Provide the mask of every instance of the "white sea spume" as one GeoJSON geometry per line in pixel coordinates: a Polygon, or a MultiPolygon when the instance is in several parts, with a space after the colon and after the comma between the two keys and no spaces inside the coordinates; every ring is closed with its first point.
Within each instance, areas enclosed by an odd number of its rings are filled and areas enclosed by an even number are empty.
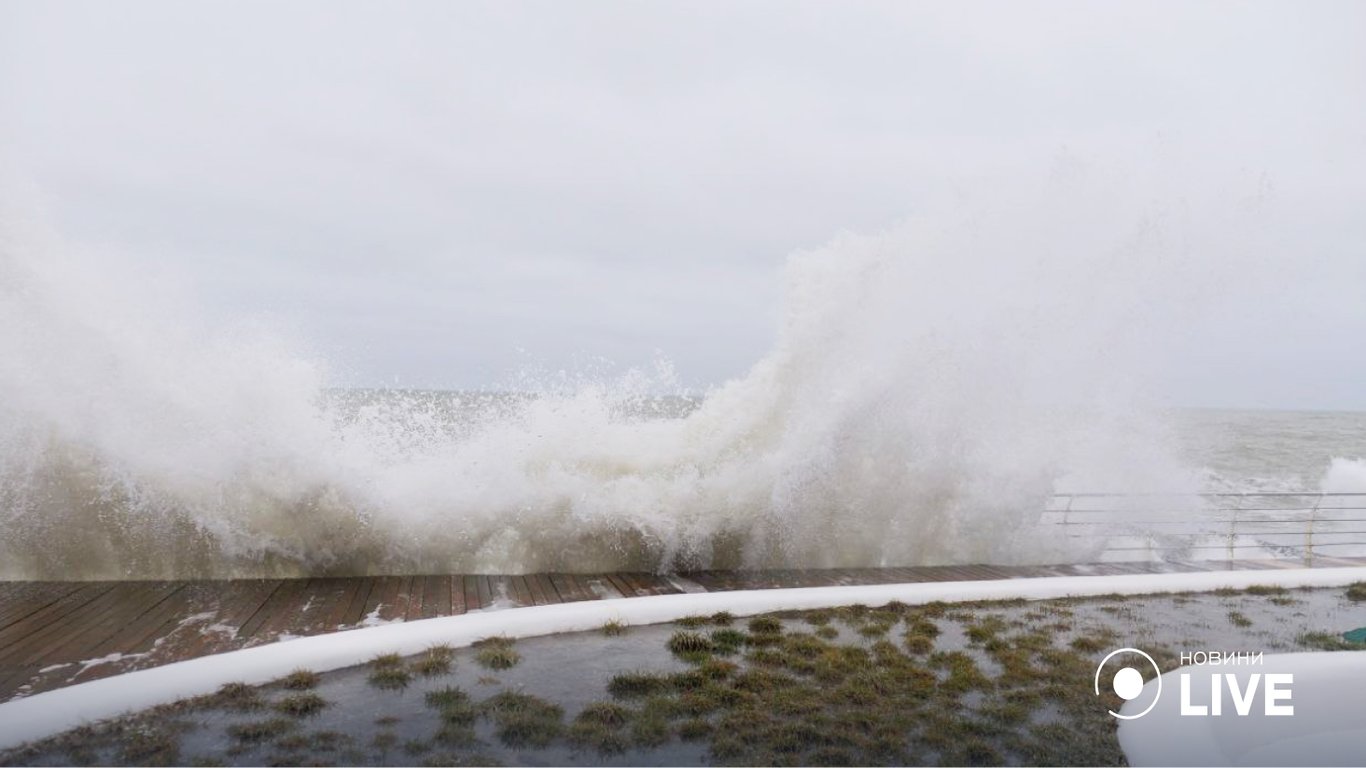
{"type": "Polygon", "coordinates": [[[299,638],[119,675],[42,693],[0,704],[0,749],[7,749],[96,721],[214,691],[229,682],[266,683],[301,667],[323,672],[361,664],[381,653],[415,654],[438,642],[462,648],[480,639],[495,636],[523,638],[597,629],[610,620],[640,625],[669,622],[686,616],[726,611],[741,617],[779,610],[806,610],[856,604],[881,605],[894,600],[909,604],[1026,598],[1036,600],[1109,594],[1149,594],[1200,591],[1266,585],[1289,587],[1340,587],[1363,579],[1360,567],[1111,576],[1057,577],[1004,580],[709,592],[593,601],[473,613],[299,638]]]}
{"type": "Polygon", "coordinates": [[[1156,208],[1125,181],[1019,189],[993,200],[952,200],[878,234],[842,237],[788,259],[783,313],[775,344],[749,371],[718,388],[683,418],[637,418],[621,405],[671,386],[653,373],[566,385],[529,381],[537,397],[504,399],[471,410],[434,397],[396,393],[345,410],[328,398],[326,368],[265,328],[205,321],[189,294],[155,293],[156,277],[73,251],[54,237],[0,226],[0,531],[0,578],[173,578],[380,573],[659,570],[694,567],[831,567],[1088,559],[1075,540],[1028,535],[1047,497],[1056,489],[1123,491],[1188,490],[1161,419],[1151,415],[1144,387],[1162,348],[1226,264],[1245,274],[1250,256],[1225,241],[1251,229],[1210,216],[1199,220],[1219,241],[1202,239],[1186,206],[1156,208]]]}

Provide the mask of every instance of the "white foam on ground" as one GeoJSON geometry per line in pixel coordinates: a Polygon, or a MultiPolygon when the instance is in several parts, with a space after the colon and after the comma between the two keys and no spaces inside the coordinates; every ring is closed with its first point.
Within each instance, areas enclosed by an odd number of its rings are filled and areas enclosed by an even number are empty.
{"type": "MultiPolygon", "coordinates": [[[[1152,711],[1139,718],[1119,722],[1118,738],[1130,766],[1196,765],[1201,766],[1278,766],[1282,765],[1361,766],[1366,754],[1366,651],[1264,655],[1263,664],[1252,666],[1186,666],[1163,674],[1163,691],[1152,711]],[[1221,716],[1182,716],[1180,675],[1190,674],[1191,705],[1201,706],[1210,704],[1210,674],[1234,674],[1242,689],[1249,687],[1251,674],[1293,673],[1290,701],[1295,713],[1287,716],[1265,716],[1260,681],[1249,714],[1241,716],[1235,713],[1231,696],[1225,692],[1221,716]]],[[[1127,702],[1120,714],[1132,715],[1142,708],[1127,702]]],[[[1152,680],[1144,687],[1151,692],[1156,683],[1152,680]]]]}
{"type": "Polygon", "coordinates": [[[529,607],[392,624],[295,639],[184,661],[71,686],[0,704],[0,750],[50,736],[84,724],[212,692],[230,681],[262,685],[301,667],[322,672],[358,665],[382,653],[415,654],[436,643],[462,647],[489,636],[521,638],[598,629],[609,620],[634,625],[664,623],[687,616],[726,611],[741,617],[779,610],[806,610],[856,604],[880,605],[894,600],[908,604],[1025,598],[1035,600],[1115,594],[1175,593],[1266,585],[1289,587],[1340,587],[1366,578],[1363,568],[1268,570],[1110,576],[1052,577],[1005,580],[751,590],[667,595],[529,607]]]}

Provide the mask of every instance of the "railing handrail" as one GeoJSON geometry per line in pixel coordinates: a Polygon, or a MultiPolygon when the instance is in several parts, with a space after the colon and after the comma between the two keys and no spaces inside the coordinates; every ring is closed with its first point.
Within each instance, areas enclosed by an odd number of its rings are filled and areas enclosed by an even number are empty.
{"type": "Polygon", "coordinates": [[[1234,497],[1340,497],[1357,496],[1366,497],[1366,491],[1352,492],[1336,492],[1306,491],[1300,492],[1286,491],[1250,492],[1074,492],[1055,492],[1050,495],[1056,498],[1160,498],[1164,497],[1183,498],[1234,497]]]}
{"type": "Polygon", "coordinates": [[[1064,526],[1067,538],[1113,539],[1140,538],[1146,542],[1141,546],[1107,542],[1107,551],[1121,552],[1181,550],[1185,551],[1224,550],[1232,560],[1236,552],[1252,549],[1296,554],[1311,562],[1317,550],[1328,547],[1358,546],[1366,550],[1366,530],[1333,530],[1334,525],[1366,523],[1366,517],[1341,514],[1366,512],[1366,505],[1324,506],[1325,499],[1360,498],[1366,502],[1366,492],[1340,491],[1249,491],[1245,492],[1147,493],[1068,492],[1054,493],[1042,514],[1054,516],[1042,524],[1064,526]],[[1304,499],[1303,505],[1284,507],[1249,507],[1215,501],[1214,506],[1174,509],[1077,508],[1073,503],[1080,499],[1128,499],[1304,499]],[[1195,514],[1194,518],[1183,520],[1134,520],[1121,517],[1108,521],[1087,517],[1109,513],[1124,515],[1137,511],[1156,516],[1166,513],[1195,514]],[[1303,536],[1302,545],[1289,545],[1270,539],[1290,535],[1303,536]],[[1292,530],[1253,530],[1259,526],[1297,526],[1292,530]],[[1162,530],[1162,526],[1185,525],[1187,530],[1162,530]],[[1269,520],[1250,513],[1275,513],[1277,517],[1269,520]],[[1345,541],[1338,540],[1344,536],[1360,537],[1345,541]],[[1209,543],[1210,539],[1223,540],[1218,544],[1209,543]]]}

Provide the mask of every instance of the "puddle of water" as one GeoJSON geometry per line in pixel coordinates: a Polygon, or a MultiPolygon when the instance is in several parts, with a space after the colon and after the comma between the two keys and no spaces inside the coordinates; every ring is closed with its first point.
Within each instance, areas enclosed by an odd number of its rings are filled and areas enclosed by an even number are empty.
{"type": "MultiPolygon", "coordinates": [[[[466,692],[476,704],[504,691],[527,693],[562,707],[567,724],[589,703],[612,700],[605,690],[611,677],[626,671],[678,672],[693,668],[667,651],[666,644],[679,624],[633,627],[617,638],[594,632],[525,639],[514,644],[522,660],[509,670],[493,671],[478,665],[474,648],[455,650],[450,672],[432,677],[417,676],[402,690],[380,690],[370,683],[370,668],[363,666],[323,674],[314,692],[330,704],[315,716],[289,720],[289,731],[282,738],[246,745],[229,734],[231,728],[280,716],[271,709],[242,713],[213,708],[188,708],[143,719],[138,726],[179,732],[179,762],[213,761],[237,765],[265,765],[279,760],[345,764],[411,765],[460,759],[516,765],[698,765],[709,763],[707,741],[681,741],[676,734],[663,746],[608,755],[571,746],[562,741],[543,749],[504,746],[487,717],[475,723],[476,745],[449,750],[432,740],[442,726],[437,711],[426,703],[427,692],[454,686],[466,692]]],[[[1342,590],[1291,590],[1278,594],[1213,594],[1089,599],[973,606],[951,606],[934,622],[941,632],[935,639],[935,651],[968,653],[990,678],[1002,670],[980,642],[974,642],[965,624],[996,616],[1009,633],[1049,628],[1056,648],[1103,637],[1104,647],[1094,653],[1097,660],[1116,647],[1162,648],[1177,653],[1201,650],[1266,652],[1301,650],[1296,638],[1307,632],[1340,633],[1366,625],[1366,604],[1346,600],[1342,590]]],[[[55,739],[22,758],[27,765],[136,762],[119,753],[138,734],[128,730],[122,736],[84,739],[84,751],[73,752],[55,739]]],[[[835,633],[830,642],[867,648],[884,639],[900,645],[905,627],[896,626],[885,636],[864,633],[837,617],[827,624],[835,633]]],[[[1064,713],[1045,700],[1033,713],[1033,722],[1066,722],[1064,713]]],[[[799,616],[783,618],[784,633],[816,633],[820,628],[799,616]]],[[[260,689],[271,705],[293,693],[276,685],[260,689]]],[[[984,703],[983,694],[973,691],[963,696],[958,706],[971,711],[984,703]]],[[[1058,683],[1089,687],[1090,679],[1058,683]]],[[[729,660],[746,665],[739,654],[729,660]]]]}

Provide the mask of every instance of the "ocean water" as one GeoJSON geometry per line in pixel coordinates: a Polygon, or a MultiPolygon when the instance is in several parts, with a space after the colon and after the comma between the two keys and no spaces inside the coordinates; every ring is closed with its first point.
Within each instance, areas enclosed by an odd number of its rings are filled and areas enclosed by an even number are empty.
{"type": "MultiPolygon", "coordinates": [[[[782,274],[784,302],[774,344],[746,371],[704,393],[662,398],[680,389],[668,363],[607,376],[566,373],[519,377],[483,393],[337,389],[330,362],[312,357],[262,323],[207,320],[194,301],[113,261],[76,254],[52,234],[1,220],[0,241],[0,578],[164,578],[366,573],[584,571],[751,567],[842,567],[969,562],[1032,562],[1094,559],[1105,543],[1062,538],[1038,525],[1055,492],[1186,493],[1215,490],[1366,490],[1366,427],[1361,414],[1170,412],[1152,394],[1164,338],[1181,333],[1203,294],[1248,271],[1249,252],[1170,230],[1163,222],[1189,219],[1188,211],[1132,217],[1132,207],[1103,200],[1111,189],[1029,196],[994,209],[924,216],[881,234],[840,236],[825,246],[791,256],[782,274]]],[[[1255,240],[1255,226],[1222,227],[1255,240]]],[[[1116,508],[1120,521],[1142,509],[1116,508]]]]}

